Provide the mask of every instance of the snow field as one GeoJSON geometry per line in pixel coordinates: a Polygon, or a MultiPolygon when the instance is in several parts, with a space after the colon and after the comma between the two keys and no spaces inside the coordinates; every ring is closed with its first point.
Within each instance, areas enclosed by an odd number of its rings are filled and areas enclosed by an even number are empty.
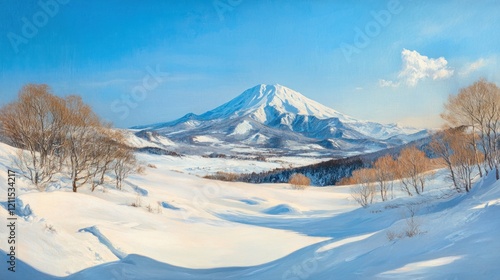
{"type": "MultiPolygon", "coordinates": [[[[499,276],[500,242],[498,232],[500,228],[500,184],[491,176],[477,181],[470,194],[457,194],[450,189],[444,171],[438,171],[429,182],[424,195],[408,197],[397,189],[394,200],[376,203],[365,209],[358,206],[350,196],[350,186],[311,188],[304,191],[294,190],[287,184],[253,184],[212,181],[171,169],[184,161],[184,166],[202,166],[211,162],[200,162],[198,157],[177,158],[140,154],[140,161],[153,164],[158,168],[147,168],[146,175],[134,175],[129,178],[122,191],[114,190],[110,184],[93,192],[84,188],[73,194],[63,177],[49,192],[39,193],[20,179],[17,186],[19,199],[25,207],[18,218],[18,248],[19,266],[14,278],[3,266],[0,270],[0,279],[53,279],[57,276],[65,276],[69,279],[429,279],[495,279],[499,276]],[[410,238],[405,236],[410,209],[414,210],[420,233],[410,238]],[[389,239],[388,232],[393,232],[397,237],[389,239]],[[141,207],[132,207],[137,202],[141,207]]],[[[0,170],[10,168],[14,148],[0,143],[0,170]]],[[[0,202],[6,195],[6,172],[0,172],[0,202]]],[[[0,207],[0,220],[6,220],[8,211],[0,207]]],[[[2,255],[9,248],[3,239],[0,244],[2,255]]],[[[0,227],[0,236],[7,236],[7,227],[0,227]]]]}

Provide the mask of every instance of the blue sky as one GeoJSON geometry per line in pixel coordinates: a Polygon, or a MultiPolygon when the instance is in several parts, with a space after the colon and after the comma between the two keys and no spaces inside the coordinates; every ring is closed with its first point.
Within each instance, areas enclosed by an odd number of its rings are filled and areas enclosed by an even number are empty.
{"type": "Polygon", "coordinates": [[[121,127],[174,120],[189,112],[202,113],[235,97],[246,89],[261,83],[284,85],[343,113],[361,119],[423,127],[439,127],[439,114],[447,97],[481,77],[500,85],[500,74],[497,66],[500,50],[500,1],[419,1],[415,0],[353,1],[297,1],[289,0],[263,1],[255,0],[153,1],[111,0],[107,1],[55,0],[27,1],[3,1],[0,7],[0,106],[13,101],[22,85],[29,83],[47,83],[57,95],[79,94],[104,118],[121,127]]]}

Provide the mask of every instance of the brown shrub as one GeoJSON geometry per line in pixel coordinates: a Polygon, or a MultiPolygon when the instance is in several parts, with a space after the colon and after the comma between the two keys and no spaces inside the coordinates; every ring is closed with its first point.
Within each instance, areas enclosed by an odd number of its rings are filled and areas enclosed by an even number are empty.
{"type": "Polygon", "coordinates": [[[298,173],[296,173],[292,175],[289,180],[289,184],[291,184],[294,189],[298,189],[303,190],[310,186],[310,179],[306,176],[302,174],[298,173]]]}
{"type": "Polygon", "coordinates": [[[236,182],[240,175],[235,173],[225,172],[219,171],[214,174],[205,176],[202,178],[208,179],[233,182],[236,182]]]}

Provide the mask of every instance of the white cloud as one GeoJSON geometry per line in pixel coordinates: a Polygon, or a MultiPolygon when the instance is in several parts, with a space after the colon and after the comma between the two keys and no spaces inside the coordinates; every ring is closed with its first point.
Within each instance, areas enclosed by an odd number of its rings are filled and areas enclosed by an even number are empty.
{"type": "Polygon", "coordinates": [[[448,78],[452,76],[455,71],[447,67],[448,62],[444,57],[440,57],[436,59],[433,59],[422,55],[416,51],[411,51],[403,48],[402,54],[403,68],[399,74],[398,78],[403,81],[410,86],[415,86],[421,80],[428,78],[435,80],[444,79],[448,78]]]}
{"type": "Polygon", "coordinates": [[[462,76],[467,76],[471,73],[476,71],[484,67],[490,63],[490,61],[483,58],[478,59],[478,60],[471,63],[466,64],[462,69],[459,74],[462,76]]]}
{"type": "Polygon", "coordinates": [[[382,87],[398,87],[399,85],[399,83],[398,82],[394,82],[389,80],[380,79],[379,82],[379,86],[382,87]]]}
{"type": "Polygon", "coordinates": [[[394,82],[395,81],[380,80],[378,84],[382,87],[396,87],[401,84],[405,84],[412,87],[417,85],[422,80],[430,78],[430,79],[435,80],[445,79],[450,77],[454,74],[454,70],[449,68],[447,60],[443,57],[435,59],[422,55],[416,51],[411,51],[404,48],[401,54],[402,60],[402,69],[398,75],[398,81],[394,82]]]}

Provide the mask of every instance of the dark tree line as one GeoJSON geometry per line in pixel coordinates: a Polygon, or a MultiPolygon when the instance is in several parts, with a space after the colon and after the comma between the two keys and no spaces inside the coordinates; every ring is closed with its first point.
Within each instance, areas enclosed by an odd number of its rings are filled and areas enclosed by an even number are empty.
{"type": "Polygon", "coordinates": [[[253,183],[288,183],[292,175],[297,174],[302,174],[308,177],[311,181],[311,185],[320,186],[333,185],[344,177],[349,176],[355,170],[364,166],[365,164],[361,157],[351,157],[353,158],[338,159],[307,166],[287,169],[278,169],[266,172],[260,173],[243,174],[236,179],[239,181],[253,183]]]}
{"type": "Polygon", "coordinates": [[[259,173],[243,174],[232,179],[239,181],[253,183],[287,183],[292,175],[296,173],[303,174],[311,179],[311,185],[316,186],[324,186],[335,185],[343,179],[351,177],[353,172],[358,169],[371,167],[376,160],[386,155],[397,157],[405,147],[414,146],[425,152],[428,157],[433,158],[436,156],[430,148],[429,150],[430,136],[399,147],[395,147],[372,153],[325,161],[320,163],[294,168],[280,169],[259,173]]]}

